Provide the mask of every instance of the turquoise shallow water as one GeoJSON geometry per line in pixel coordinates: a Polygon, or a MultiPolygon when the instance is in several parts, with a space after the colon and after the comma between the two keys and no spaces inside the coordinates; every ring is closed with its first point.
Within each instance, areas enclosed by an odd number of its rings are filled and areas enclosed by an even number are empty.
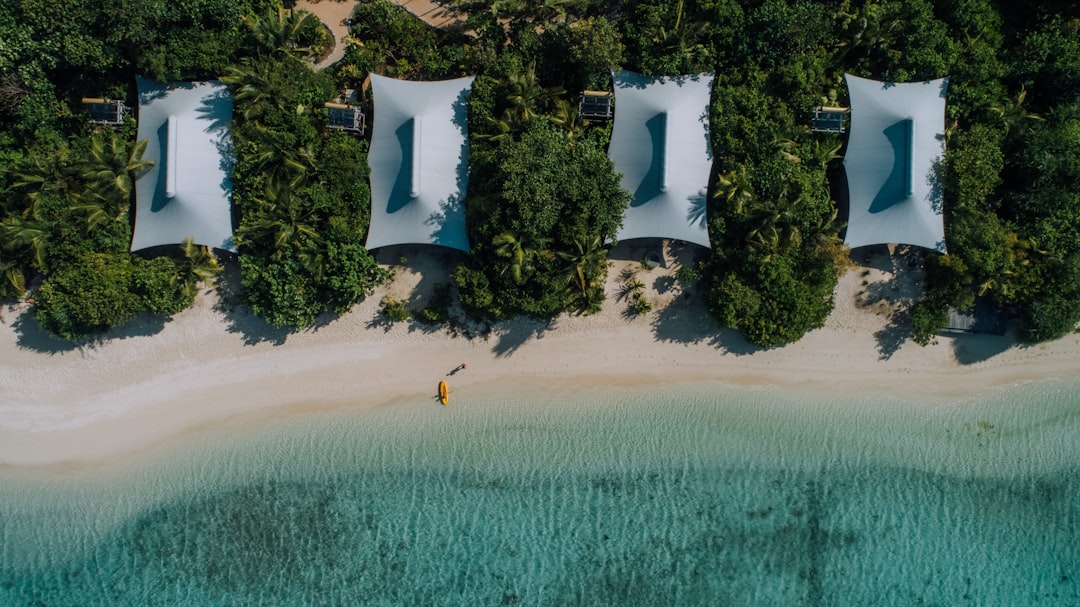
{"type": "Polygon", "coordinates": [[[1080,382],[1060,381],[991,390],[975,399],[934,402],[932,408],[911,406],[894,396],[830,397],[777,390],[698,385],[622,391],[569,391],[539,399],[508,398],[505,387],[462,389],[448,409],[409,399],[369,413],[341,410],[303,418],[268,420],[184,439],[183,447],[136,462],[64,472],[6,472],[0,479],[0,605],[890,605],[1079,605],[1080,590],[1080,382]]]}

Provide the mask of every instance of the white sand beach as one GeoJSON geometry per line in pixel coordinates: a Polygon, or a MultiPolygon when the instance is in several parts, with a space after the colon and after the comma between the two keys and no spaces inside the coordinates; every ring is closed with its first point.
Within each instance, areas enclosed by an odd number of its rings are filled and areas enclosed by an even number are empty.
{"type": "Polygon", "coordinates": [[[243,311],[226,287],[201,293],[194,306],[171,319],[141,318],[94,343],[72,345],[50,338],[38,328],[26,303],[0,309],[0,467],[61,466],[104,460],[152,449],[208,427],[244,423],[262,416],[307,415],[320,411],[391,406],[401,397],[435,396],[438,382],[446,378],[452,390],[450,407],[467,407],[470,391],[504,380],[598,386],[712,381],[740,385],[770,385],[827,392],[884,391],[927,398],[910,399],[928,407],[997,386],[1080,374],[1080,335],[1037,346],[1016,345],[1010,337],[964,335],[943,337],[926,349],[903,339],[904,323],[897,311],[917,293],[919,276],[902,257],[879,251],[840,279],[835,309],[825,326],[786,348],[755,349],[733,331],[717,329],[694,294],[685,297],[672,276],[677,264],[693,253],[693,247],[667,251],[661,268],[640,270],[645,248],[622,245],[614,251],[604,312],[591,316],[562,316],[549,326],[524,318],[494,326],[488,334],[470,338],[446,328],[433,329],[413,321],[386,325],[379,312],[379,302],[386,292],[420,305],[437,282],[446,282],[450,258],[434,247],[392,247],[380,253],[380,260],[396,268],[395,280],[341,318],[327,318],[320,327],[295,333],[278,330],[243,311]],[[628,303],[618,297],[623,271],[635,269],[655,310],[640,317],[627,314],[628,303]],[[469,368],[448,377],[449,372],[464,361],[469,368]]]}

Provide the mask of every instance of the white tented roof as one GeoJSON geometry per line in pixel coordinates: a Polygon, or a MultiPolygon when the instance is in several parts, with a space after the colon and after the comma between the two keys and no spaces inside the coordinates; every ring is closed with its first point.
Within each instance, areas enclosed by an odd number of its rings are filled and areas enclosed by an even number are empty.
{"type": "Polygon", "coordinates": [[[233,251],[231,209],[231,181],[232,155],[229,131],[233,108],[232,97],[224,84],[217,81],[183,83],[167,85],[137,77],[139,98],[138,139],[147,139],[148,143],[143,158],[155,161],[153,167],[136,179],[135,187],[137,200],[134,233],[131,247],[133,251],[160,245],[178,244],[191,236],[197,244],[233,251]]]}
{"type": "Polygon", "coordinates": [[[623,70],[614,76],[615,92],[615,117],[609,153],[617,172],[622,174],[622,185],[633,197],[617,236],[619,240],[646,237],[677,239],[710,247],[706,221],[707,189],[712,163],[708,116],[713,73],[675,77],[649,77],[623,70]]]}
{"type": "Polygon", "coordinates": [[[944,127],[947,78],[915,83],[888,83],[859,78],[848,74],[846,78],[850,97],[851,115],[850,136],[844,162],[849,191],[850,209],[845,242],[852,248],[868,245],[892,243],[915,245],[941,252],[945,252],[940,164],[944,150],[944,127]]]}
{"type": "Polygon", "coordinates": [[[464,201],[468,175],[467,98],[474,78],[470,77],[438,82],[414,82],[393,79],[372,74],[371,79],[374,98],[374,120],[368,161],[371,171],[372,214],[366,246],[370,249],[397,244],[434,244],[467,251],[469,246],[466,230],[464,201]]]}

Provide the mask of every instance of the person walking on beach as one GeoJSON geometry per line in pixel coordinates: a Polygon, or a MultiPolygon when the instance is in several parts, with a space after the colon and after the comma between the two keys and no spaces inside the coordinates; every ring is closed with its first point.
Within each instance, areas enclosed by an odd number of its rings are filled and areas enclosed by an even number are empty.
{"type": "Polygon", "coordinates": [[[461,363],[459,366],[455,367],[452,371],[447,374],[453,376],[454,375],[458,372],[467,368],[467,367],[466,363],[461,363]]]}

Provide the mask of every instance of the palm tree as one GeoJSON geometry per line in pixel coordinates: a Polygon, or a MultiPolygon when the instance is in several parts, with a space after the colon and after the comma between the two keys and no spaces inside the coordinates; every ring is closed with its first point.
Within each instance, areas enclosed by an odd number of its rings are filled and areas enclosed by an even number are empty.
{"type": "Polygon", "coordinates": [[[268,174],[270,179],[287,184],[294,189],[307,182],[318,170],[316,158],[317,154],[314,143],[295,148],[289,147],[277,131],[255,123],[252,128],[247,130],[249,142],[255,146],[255,152],[250,156],[254,165],[254,169],[268,174]]]}
{"type": "Polygon", "coordinates": [[[804,158],[809,165],[823,168],[827,168],[830,163],[843,158],[839,153],[843,146],[843,143],[832,137],[827,137],[823,138],[814,138],[809,144],[809,149],[804,158]]]}
{"type": "Polygon", "coordinates": [[[238,231],[238,240],[243,244],[257,246],[269,244],[275,258],[280,259],[288,248],[293,247],[299,250],[308,248],[305,241],[317,243],[322,240],[314,225],[314,212],[309,209],[301,209],[299,205],[293,202],[288,190],[275,180],[270,180],[262,196],[253,199],[258,216],[240,227],[238,231]]]}
{"type": "Polygon", "coordinates": [[[90,138],[90,147],[85,157],[75,164],[75,172],[85,185],[82,190],[69,192],[68,197],[72,204],[67,207],[69,212],[84,214],[88,230],[95,230],[112,221],[123,221],[128,210],[135,179],[155,163],[151,160],[142,158],[148,143],[146,139],[136,142],[130,146],[120,137],[113,134],[106,138],[98,133],[90,138]]]}
{"type": "Polygon", "coordinates": [[[193,297],[199,283],[211,284],[214,279],[222,270],[220,263],[209,247],[196,245],[192,237],[187,237],[180,246],[184,257],[176,263],[176,269],[171,278],[174,283],[178,283],[179,287],[186,297],[193,297]]]}
{"type": "Polygon", "coordinates": [[[807,245],[825,254],[832,260],[833,266],[841,273],[854,266],[854,262],[850,255],[850,249],[840,237],[840,232],[845,228],[845,223],[838,220],[838,210],[834,203],[829,213],[821,216],[810,226],[808,235],[804,241],[807,245]]]}
{"type": "Polygon", "coordinates": [[[477,2],[469,0],[455,0],[454,4],[458,5],[461,10],[470,14],[478,13],[484,8],[493,18],[506,20],[515,19],[524,19],[530,22],[539,24],[553,22],[570,21],[579,16],[587,4],[582,0],[489,0],[477,2]]]}
{"type": "Polygon", "coordinates": [[[785,190],[775,203],[766,202],[759,204],[751,211],[749,221],[750,228],[746,235],[746,241],[749,246],[762,252],[766,261],[770,259],[773,254],[798,247],[802,242],[802,236],[797,224],[800,216],[804,199],[801,195],[791,198],[785,190]]]}
{"type": "Polygon", "coordinates": [[[622,286],[620,293],[621,298],[628,299],[639,299],[645,288],[645,284],[640,280],[635,277],[626,281],[622,286]]]}
{"type": "Polygon", "coordinates": [[[652,42],[665,49],[669,54],[684,58],[695,64],[704,61],[707,57],[709,52],[706,46],[699,42],[700,38],[706,33],[708,22],[696,22],[690,19],[684,19],[684,0],[678,0],[676,7],[676,19],[674,25],[669,29],[659,25],[651,33],[652,42]]]}
{"type": "Polygon", "coordinates": [[[547,100],[566,93],[560,88],[546,89],[540,85],[536,73],[536,65],[534,60],[524,72],[510,75],[508,81],[511,91],[507,98],[511,105],[510,116],[522,123],[539,117],[542,110],[542,106],[547,100]]]}
{"type": "Polygon", "coordinates": [[[492,133],[477,134],[479,138],[494,142],[498,142],[511,136],[513,129],[513,118],[510,114],[509,110],[506,110],[501,119],[489,117],[488,122],[492,127],[492,133]]]}
{"type": "Polygon", "coordinates": [[[316,38],[320,21],[309,11],[284,9],[279,7],[262,16],[250,15],[245,20],[255,40],[263,50],[272,54],[299,59],[307,58],[314,52],[310,46],[301,46],[304,42],[316,38]]]}
{"type": "Polygon", "coordinates": [[[51,233],[46,222],[36,217],[27,217],[17,214],[6,217],[0,224],[0,242],[8,249],[23,248],[28,251],[36,268],[43,269],[50,244],[51,233]]]}
{"type": "Polygon", "coordinates": [[[589,124],[579,118],[577,106],[560,97],[554,100],[554,111],[549,115],[549,119],[556,125],[563,129],[566,134],[568,142],[572,146],[576,138],[580,137],[589,124]]]}
{"type": "Polygon", "coordinates": [[[831,161],[843,158],[839,153],[842,143],[831,137],[825,138],[814,138],[807,142],[801,143],[793,139],[786,138],[776,139],[775,144],[781,156],[787,160],[797,164],[804,164],[826,168],[831,161]]]}
{"type": "Polygon", "coordinates": [[[494,237],[492,243],[495,247],[495,255],[509,260],[509,268],[514,281],[519,284],[523,284],[525,272],[532,269],[532,262],[537,257],[551,258],[552,253],[545,248],[550,241],[546,238],[527,238],[512,232],[504,232],[494,237]]]}
{"type": "Polygon", "coordinates": [[[582,297],[589,299],[589,289],[594,283],[595,277],[603,261],[605,252],[601,238],[597,236],[590,240],[574,239],[575,250],[571,252],[559,252],[558,256],[566,262],[565,271],[569,273],[571,283],[576,286],[582,297]]]}
{"type": "Polygon", "coordinates": [[[954,119],[947,123],[943,134],[944,136],[944,140],[947,146],[953,135],[955,134],[959,127],[959,123],[957,119],[954,119]]]}
{"type": "Polygon", "coordinates": [[[732,206],[735,213],[741,215],[750,204],[756,199],[748,172],[745,165],[739,165],[738,169],[727,172],[718,176],[714,197],[723,199],[732,206]]]}
{"type": "Polygon", "coordinates": [[[892,15],[883,15],[884,11],[880,6],[871,4],[862,8],[857,15],[846,15],[850,20],[847,34],[841,42],[834,47],[836,51],[833,56],[833,65],[839,67],[848,66],[860,59],[875,56],[885,56],[891,49],[891,43],[897,39],[896,31],[903,29],[904,25],[900,19],[892,15]]]}
{"type": "Polygon", "coordinates": [[[46,190],[49,186],[53,184],[53,170],[39,162],[33,165],[28,172],[18,172],[12,171],[11,175],[13,179],[10,187],[14,190],[23,192],[25,199],[32,204],[36,202],[42,191],[46,190]]]}
{"type": "Polygon", "coordinates": [[[505,232],[495,236],[492,242],[495,247],[495,253],[496,255],[510,260],[509,264],[509,268],[514,281],[520,284],[524,282],[523,273],[528,256],[527,251],[522,240],[518,235],[511,232],[505,232]]]}
{"type": "Polygon", "coordinates": [[[798,153],[799,143],[793,139],[785,138],[780,138],[774,141],[774,144],[782,158],[789,161],[797,164],[801,163],[801,158],[798,153]]]}
{"type": "Polygon", "coordinates": [[[1030,127],[1033,122],[1046,120],[1036,113],[1028,112],[1024,107],[1027,91],[1022,87],[1015,97],[1007,99],[1003,102],[990,108],[990,111],[1000,119],[1004,127],[1006,136],[1013,135],[1019,136],[1030,127]]]}
{"type": "Polygon", "coordinates": [[[42,193],[64,192],[70,189],[70,173],[61,165],[58,157],[53,156],[45,160],[37,159],[27,166],[19,169],[12,168],[6,169],[11,179],[10,188],[16,192],[21,193],[26,206],[21,209],[22,218],[37,217],[38,213],[37,205],[42,193]]]}
{"type": "Polygon", "coordinates": [[[0,287],[0,296],[9,295],[19,297],[23,295],[26,291],[25,277],[19,265],[13,260],[0,259],[0,270],[6,280],[3,287],[0,287]]]}
{"type": "Polygon", "coordinates": [[[586,4],[583,0],[540,0],[536,2],[531,2],[532,6],[527,9],[534,22],[543,23],[562,22],[573,21],[582,11],[586,4]]]}
{"type": "Polygon", "coordinates": [[[317,153],[314,143],[310,142],[303,146],[293,149],[290,154],[282,155],[282,162],[287,173],[291,173],[290,187],[295,188],[305,183],[318,172],[317,153]]]}
{"type": "Polygon", "coordinates": [[[139,140],[129,148],[124,140],[113,134],[106,141],[101,135],[94,135],[90,141],[89,156],[79,165],[80,177],[87,182],[89,188],[99,192],[105,197],[111,192],[118,194],[119,206],[122,210],[126,210],[135,178],[154,165],[154,161],[142,158],[148,144],[148,139],[139,140]]]}
{"type": "Polygon", "coordinates": [[[812,236],[811,243],[822,248],[828,248],[838,244],[842,246],[843,242],[838,235],[846,225],[842,222],[838,221],[838,210],[834,203],[829,213],[821,216],[817,219],[811,227],[812,236]]]}
{"type": "Polygon", "coordinates": [[[80,213],[85,215],[85,220],[88,231],[94,231],[112,221],[124,221],[127,209],[122,207],[118,210],[116,205],[112,204],[106,197],[97,192],[91,190],[81,194],[70,196],[75,204],[67,206],[67,210],[72,213],[80,213]]]}
{"type": "Polygon", "coordinates": [[[264,115],[270,106],[277,106],[277,101],[271,81],[268,62],[256,62],[233,65],[226,68],[226,73],[219,76],[219,80],[233,87],[233,94],[241,114],[246,120],[257,120],[264,115]]]}

